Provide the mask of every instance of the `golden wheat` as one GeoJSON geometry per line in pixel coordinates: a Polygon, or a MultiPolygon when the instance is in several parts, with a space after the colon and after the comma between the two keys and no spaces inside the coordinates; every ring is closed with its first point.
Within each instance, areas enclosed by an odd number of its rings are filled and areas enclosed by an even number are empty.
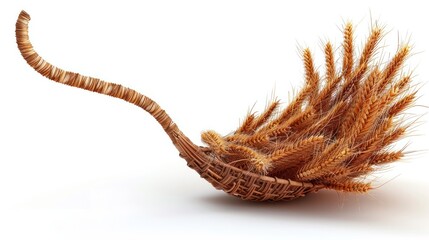
{"type": "MultiPolygon", "coordinates": [[[[353,26],[347,22],[344,31],[342,69],[338,73],[332,45],[329,41],[325,46],[325,75],[321,78],[315,67],[310,49],[303,49],[303,58],[306,84],[294,100],[276,117],[272,115],[273,107],[278,107],[278,100],[259,116],[253,113],[249,115],[252,119],[247,118],[239,130],[225,137],[225,145],[245,126],[250,126],[247,131],[252,138],[268,140],[273,144],[247,145],[255,151],[264,155],[266,166],[244,166],[253,171],[264,170],[256,173],[270,176],[319,183],[333,189],[362,192],[371,188],[365,183],[354,182],[357,178],[373,170],[374,166],[397,161],[403,157],[403,152],[387,152],[388,147],[405,134],[406,127],[401,127],[401,122],[393,124],[392,119],[414,103],[416,92],[409,93],[411,76],[398,76],[411,49],[408,45],[402,46],[390,61],[384,65],[374,64],[373,59],[383,35],[382,29],[376,26],[372,30],[357,62],[354,55],[353,26]],[[306,141],[316,141],[311,149],[305,145],[306,141]],[[248,124],[255,119],[258,119],[257,124],[248,124]],[[320,85],[325,86],[319,90],[320,85]],[[301,152],[297,158],[297,152],[301,152]]],[[[203,132],[203,142],[208,132],[203,132]]],[[[246,157],[238,154],[239,159],[246,157]]]]}

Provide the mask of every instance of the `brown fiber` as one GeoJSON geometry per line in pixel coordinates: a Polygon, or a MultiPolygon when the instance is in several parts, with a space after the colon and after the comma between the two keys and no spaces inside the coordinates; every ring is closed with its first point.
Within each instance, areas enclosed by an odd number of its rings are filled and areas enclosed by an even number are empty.
{"type": "Polygon", "coordinates": [[[308,48],[302,52],[305,74],[305,85],[288,106],[281,110],[278,99],[269,104],[262,114],[250,113],[236,131],[226,136],[221,135],[212,130],[202,133],[202,140],[207,146],[201,147],[194,144],[183,134],[165,111],[153,100],[131,89],[112,83],[60,69],[42,59],[33,48],[28,37],[28,24],[31,17],[22,10],[16,24],[16,37],[19,50],[28,64],[45,77],[60,83],[119,98],[136,105],[148,112],[159,122],[189,166],[195,170],[216,188],[243,199],[252,200],[288,200],[300,197],[323,188],[347,192],[366,192],[371,189],[371,183],[364,181],[365,177],[380,166],[402,159],[405,150],[391,151],[391,145],[406,133],[407,128],[397,116],[412,105],[417,93],[410,90],[411,76],[400,74],[404,64],[410,52],[410,48],[407,44],[400,48],[390,61],[384,64],[376,64],[383,61],[373,59],[376,55],[383,33],[382,29],[374,26],[360,55],[356,56],[353,25],[349,23],[345,24],[342,48],[342,59],[335,59],[334,46],[329,42],[324,46],[325,70],[322,76],[316,69],[311,52],[308,48]],[[341,66],[337,66],[337,62],[341,62],[341,66]]]}

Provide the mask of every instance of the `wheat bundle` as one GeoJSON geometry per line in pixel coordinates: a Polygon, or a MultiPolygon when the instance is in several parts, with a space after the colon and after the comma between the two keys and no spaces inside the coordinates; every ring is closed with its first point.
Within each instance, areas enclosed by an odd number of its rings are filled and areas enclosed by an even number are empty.
{"type": "Polygon", "coordinates": [[[187,163],[216,188],[243,199],[252,200],[290,200],[324,188],[347,192],[367,192],[372,185],[364,179],[380,166],[399,160],[404,156],[404,150],[390,150],[393,143],[404,135],[408,127],[398,116],[413,104],[417,93],[410,87],[411,75],[405,75],[401,71],[410,52],[410,47],[406,44],[400,47],[392,58],[384,64],[374,60],[380,42],[383,36],[382,28],[373,27],[360,55],[356,57],[352,24],[345,24],[341,66],[337,66],[332,44],[328,42],[324,47],[325,63],[325,71],[323,77],[315,68],[312,55],[309,49],[303,49],[303,58],[305,71],[305,85],[286,108],[280,110],[280,101],[274,101],[260,114],[250,113],[234,133],[223,137],[214,131],[203,132],[202,141],[208,145],[201,147],[194,144],[186,137],[163,109],[153,100],[131,89],[112,83],[60,69],[42,59],[33,48],[29,40],[28,31],[29,15],[22,10],[16,24],[16,35],[18,47],[27,63],[43,76],[60,83],[119,98],[143,108],[157,120],[187,163]]]}

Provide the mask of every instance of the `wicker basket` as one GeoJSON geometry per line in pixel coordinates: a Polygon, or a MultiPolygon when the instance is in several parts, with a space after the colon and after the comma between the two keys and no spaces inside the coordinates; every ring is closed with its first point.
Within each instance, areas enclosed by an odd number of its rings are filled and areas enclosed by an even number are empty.
{"type": "Polygon", "coordinates": [[[412,105],[416,97],[417,90],[413,91],[410,85],[412,76],[401,73],[403,64],[410,52],[410,47],[406,44],[398,49],[397,53],[385,65],[372,60],[383,34],[381,28],[375,27],[368,38],[358,62],[354,56],[353,29],[352,24],[346,24],[344,34],[342,70],[338,74],[332,45],[328,42],[325,47],[326,71],[325,76],[321,77],[315,67],[310,50],[305,49],[303,54],[306,84],[291,103],[278,116],[273,117],[280,101],[273,101],[261,115],[249,114],[240,127],[229,136],[221,136],[213,131],[202,132],[202,140],[209,147],[199,147],[183,134],[167,113],[152,99],[132,89],[58,68],[44,60],[34,49],[29,39],[28,32],[29,15],[22,10],[16,24],[16,37],[19,50],[29,65],[42,75],[56,82],[121,99],[142,108],[155,118],[170,138],[182,157],[187,161],[188,166],[196,171],[216,188],[234,196],[247,200],[263,201],[268,200],[289,200],[304,196],[308,193],[324,188],[345,192],[364,193],[373,188],[365,178],[383,165],[399,160],[404,156],[403,150],[393,151],[390,145],[402,137],[410,125],[403,120],[398,120],[398,115],[412,105]]]}
{"type": "Polygon", "coordinates": [[[180,133],[177,137],[177,143],[175,144],[181,153],[180,156],[186,160],[189,167],[197,171],[200,176],[212,184],[216,189],[225,191],[227,193],[245,200],[263,201],[270,200],[278,201],[279,200],[290,200],[304,196],[308,193],[317,191],[323,187],[322,185],[315,185],[311,183],[299,182],[287,179],[283,179],[260,175],[234,167],[223,162],[204,153],[204,148],[197,148],[187,137],[180,133]]]}

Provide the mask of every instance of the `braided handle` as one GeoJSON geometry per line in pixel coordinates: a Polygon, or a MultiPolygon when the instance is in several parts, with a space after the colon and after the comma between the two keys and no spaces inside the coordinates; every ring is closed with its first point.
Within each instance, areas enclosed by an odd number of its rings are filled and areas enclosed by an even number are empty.
{"type": "Polygon", "coordinates": [[[29,39],[28,30],[28,24],[30,20],[30,15],[24,11],[21,12],[16,23],[16,39],[20,52],[29,65],[42,75],[54,81],[71,86],[119,98],[142,108],[154,117],[170,137],[175,144],[178,134],[182,134],[177,126],[166,112],[154,101],[148,97],[132,89],[113,83],[103,81],[99,79],[64,70],[56,67],[44,60],[34,49],[29,39]]]}

